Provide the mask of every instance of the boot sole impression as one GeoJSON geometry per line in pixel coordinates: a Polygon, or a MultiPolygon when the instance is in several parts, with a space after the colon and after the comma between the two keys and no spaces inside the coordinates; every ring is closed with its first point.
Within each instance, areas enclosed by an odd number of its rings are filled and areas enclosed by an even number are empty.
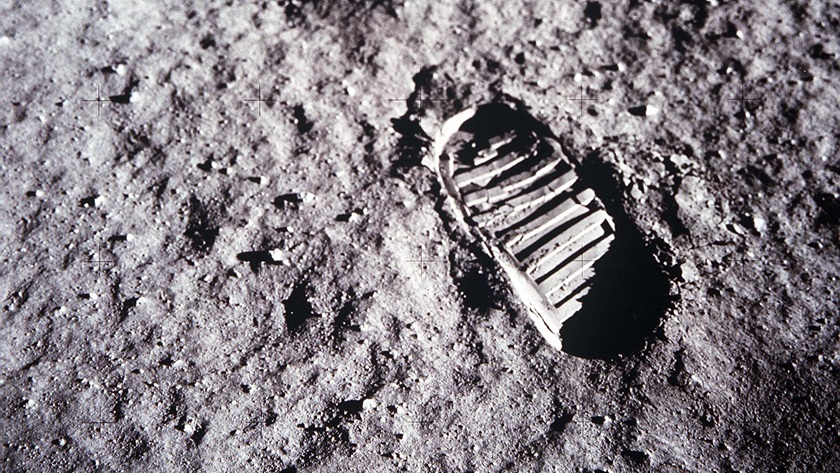
{"type": "Polygon", "coordinates": [[[436,172],[443,188],[454,205],[456,219],[479,240],[487,253],[497,261],[540,332],[553,347],[561,349],[560,329],[563,323],[581,308],[580,300],[589,292],[594,274],[593,264],[606,253],[615,237],[615,225],[594,192],[579,180],[572,162],[563,152],[546,127],[526,113],[501,104],[490,104],[463,110],[445,121],[434,139],[431,166],[436,172]]]}

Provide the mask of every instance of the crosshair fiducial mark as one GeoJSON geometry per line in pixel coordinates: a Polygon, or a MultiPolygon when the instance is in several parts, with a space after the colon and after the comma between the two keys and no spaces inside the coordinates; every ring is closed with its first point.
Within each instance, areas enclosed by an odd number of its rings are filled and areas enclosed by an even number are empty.
{"type": "Polygon", "coordinates": [[[433,421],[429,419],[424,419],[425,416],[417,412],[407,411],[409,419],[405,420],[404,423],[410,425],[428,425],[433,423],[433,421]]]}
{"type": "MultiPolygon", "coordinates": [[[[757,257],[750,252],[742,253],[734,257],[735,262],[741,265],[757,265],[763,267],[768,266],[770,262],[766,259],[757,257]]],[[[784,259],[780,261],[773,261],[772,266],[788,269],[792,267],[791,263],[788,260],[784,259]]],[[[726,256],[733,256],[731,253],[726,256]]]]}
{"type": "Polygon", "coordinates": [[[596,101],[597,99],[593,97],[584,97],[584,88],[581,83],[580,97],[567,98],[566,100],[575,101],[579,103],[579,112],[582,116],[583,103],[586,101],[596,101]]]}
{"type": "MultiPolygon", "coordinates": [[[[424,97],[421,92],[417,97],[418,102],[426,101],[431,102],[444,102],[450,100],[445,97],[424,97]]],[[[410,101],[410,97],[406,97],[404,98],[388,98],[387,101],[392,102],[406,102],[410,101]]]]}
{"type": "Polygon", "coordinates": [[[415,259],[407,260],[408,263],[419,264],[424,270],[431,264],[444,264],[448,262],[447,260],[442,260],[430,258],[426,258],[426,257],[422,249],[420,251],[420,255],[419,259],[415,259]]]}
{"type": "Polygon", "coordinates": [[[421,426],[428,425],[432,423],[432,421],[428,420],[414,420],[410,421],[406,421],[406,424],[413,425],[417,425],[421,426]]]}
{"type": "Polygon", "coordinates": [[[414,413],[409,412],[409,416],[415,418],[404,422],[407,424],[416,425],[427,425],[433,423],[433,421],[429,419],[422,419],[420,414],[414,413]]]}
{"type": "Polygon", "coordinates": [[[261,114],[261,107],[262,103],[272,103],[277,100],[271,99],[263,98],[261,94],[261,85],[258,85],[258,95],[256,99],[244,99],[243,102],[256,102],[258,105],[258,116],[262,115],[261,114]]]}
{"type": "Polygon", "coordinates": [[[734,98],[727,99],[727,101],[736,102],[740,102],[741,110],[742,114],[746,117],[746,104],[749,102],[759,101],[763,99],[763,97],[751,98],[746,96],[743,83],[740,88],[740,94],[734,98]]]}
{"type": "Polygon", "coordinates": [[[249,430],[254,428],[258,425],[269,426],[275,423],[277,419],[278,415],[272,412],[268,412],[258,417],[254,418],[245,426],[243,430],[249,430]]]}
{"type": "Polygon", "coordinates": [[[115,424],[117,420],[106,420],[103,416],[102,409],[102,405],[100,405],[97,411],[97,419],[87,419],[82,421],[82,425],[83,424],[94,426],[97,436],[101,439],[102,435],[103,427],[111,424],[115,424]]]}
{"type": "Polygon", "coordinates": [[[583,252],[574,258],[574,260],[579,266],[578,270],[573,274],[573,277],[579,277],[584,274],[585,270],[594,264],[599,258],[593,259],[585,258],[586,252],[583,252]]]}
{"type": "Polygon", "coordinates": [[[95,258],[88,261],[94,268],[98,275],[100,275],[103,269],[103,265],[109,264],[113,264],[115,262],[112,260],[106,260],[102,259],[102,248],[105,244],[100,244],[96,254],[95,258]]]}
{"type": "Polygon", "coordinates": [[[110,98],[105,98],[101,97],[100,87],[101,86],[97,85],[97,97],[94,99],[83,99],[84,102],[96,102],[97,106],[97,117],[100,117],[101,107],[103,104],[103,102],[111,102],[110,98]]]}

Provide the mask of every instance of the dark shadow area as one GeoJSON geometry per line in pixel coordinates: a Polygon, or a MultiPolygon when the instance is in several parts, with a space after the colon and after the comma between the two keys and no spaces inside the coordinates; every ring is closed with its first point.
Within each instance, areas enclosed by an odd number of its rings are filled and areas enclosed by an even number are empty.
{"type": "Polygon", "coordinates": [[[646,246],[639,231],[625,213],[621,204],[620,186],[609,166],[588,158],[577,170],[580,177],[599,197],[616,224],[616,237],[607,253],[593,265],[596,273],[590,292],[582,298],[582,309],[565,322],[560,332],[564,351],[572,355],[587,358],[610,359],[640,351],[654,335],[670,302],[668,277],[654,260],[652,253],[646,246]]]}
{"type": "Polygon", "coordinates": [[[258,274],[262,264],[280,264],[273,260],[269,251],[263,251],[250,251],[237,254],[237,258],[239,261],[248,262],[251,269],[255,274],[258,274]]]}
{"type": "Polygon", "coordinates": [[[300,332],[304,327],[308,319],[317,317],[308,296],[308,284],[303,282],[296,285],[287,299],[282,302],[284,308],[286,324],[288,331],[294,335],[300,332]]]}
{"type": "Polygon", "coordinates": [[[491,284],[490,277],[484,266],[477,263],[466,262],[463,272],[453,279],[463,297],[462,304],[463,310],[467,312],[471,311],[475,311],[481,314],[485,314],[491,309],[497,306],[494,288],[491,284]]]}
{"type": "Polygon", "coordinates": [[[504,103],[491,103],[477,107],[475,115],[461,126],[460,131],[472,134],[471,138],[475,141],[477,149],[487,148],[489,138],[499,137],[510,131],[515,131],[518,136],[526,137],[535,133],[541,136],[553,136],[548,126],[538,121],[525,110],[517,110],[504,103]]]}
{"type": "Polygon", "coordinates": [[[200,201],[197,197],[193,196],[190,199],[188,223],[184,235],[188,238],[191,247],[194,252],[200,255],[207,255],[212,249],[219,232],[218,217],[221,213],[217,205],[200,201]]]}

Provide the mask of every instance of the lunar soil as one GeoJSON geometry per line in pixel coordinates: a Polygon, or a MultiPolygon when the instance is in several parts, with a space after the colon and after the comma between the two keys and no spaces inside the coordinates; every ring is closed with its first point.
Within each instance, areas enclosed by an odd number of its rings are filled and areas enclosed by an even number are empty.
{"type": "Polygon", "coordinates": [[[180,0],[0,1],[0,472],[840,472],[838,280],[840,249],[840,6],[831,1],[630,1],[180,0]],[[495,259],[452,218],[452,208],[427,160],[442,122],[463,109],[500,103],[528,114],[552,134],[615,221],[623,256],[606,261],[596,277],[604,283],[562,329],[563,351],[546,343],[495,259]]]}

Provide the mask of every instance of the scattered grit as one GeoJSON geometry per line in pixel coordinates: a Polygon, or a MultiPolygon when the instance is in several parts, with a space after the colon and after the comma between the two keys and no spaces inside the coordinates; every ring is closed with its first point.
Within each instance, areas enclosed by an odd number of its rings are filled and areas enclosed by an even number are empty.
{"type": "Polygon", "coordinates": [[[0,1],[0,111],[0,470],[9,472],[446,471],[667,472],[838,471],[838,248],[840,221],[838,142],[840,11],[832,2],[785,2],[355,1],[174,1],[20,2],[0,1]],[[561,353],[543,341],[492,259],[448,219],[435,174],[423,165],[433,132],[448,117],[468,107],[501,101],[517,104],[551,129],[598,187],[600,197],[644,248],[619,269],[638,283],[567,324],[561,353]],[[655,305],[655,316],[638,325],[616,316],[630,304],[655,305]],[[626,324],[620,329],[588,322],[599,316],[626,324]]]}

